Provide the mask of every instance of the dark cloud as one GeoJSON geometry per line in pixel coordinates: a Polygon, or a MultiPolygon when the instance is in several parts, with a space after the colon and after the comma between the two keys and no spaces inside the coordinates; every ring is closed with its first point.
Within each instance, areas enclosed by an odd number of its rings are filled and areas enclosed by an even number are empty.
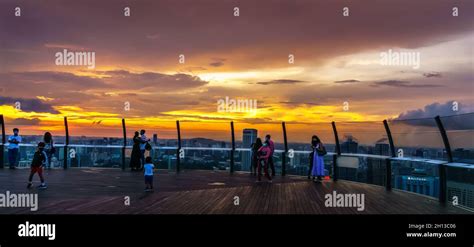
{"type": "Polygon", "coordinates": [[[30,126],[36,126],[40,124],[41,120],[37,118],[29,119],[21,118],[17,118],[15,119],[8,119],[6,120],[8,125],[13,126],[23,125],[30,126]]]}
{"type": "Polygon", "coordinates": [[[342,84],[351,83],[356,83],[360,82],[359,80],[351,79],[348,80],[334,81],[334,83],[342,84]]]}
{"type": "Polygon", "coordinates": [[[447,131],[452,130],[470,130],[474,129],[474,113],[467,113],[471,110],[460,102],[456,102],[457,106],[456,107],[457,111],[452,110],[454,109],[455,101],[449,101],[443,104],[439,103],[434,103],[427,105],[422,109],[411,110],[406,112],[399,115],[395,120],[403,120],[405,124],[416,126],[428,126],[433,127],[437,126],[435,121],[433,118],[440,115],[443,125],[447,131]]]}
{"type": "MultiPolygon", "coordinates": [[[[5,65],[10,68],[17,68],[21,65],[27,65],[53,63],[55,47],[45,47],[45,44],[62,44],[72,47],[86,47],[97,52],[97,65],[102,64],[106,61],[136,66],[171,67],[176,64],[178,54],[184,53],[187,57],[208,56],[224,56],[230,52],[234,53],[232,66],[244,69],[266,67],[270,63],[288,64],[285,59],[272,59],[278,57],[287,57],[289,49],[297,55],[297,61],[313,61],[320,64],[335,56],[352,54],[376,47],[391,47],[414,48],[421,47],[467,34],[473,30],[473,15],[462,14],[453,19],[446,15],[446,11],[452,9],[452,4],[445,1],[418,0],[402,0],[383,3],[377,0],[358,1],[351,3],[351,16],[346,18],[334,13],[339,13],[346,0],[284,1],[267,0],[239,2],[241,15],[237,18],[231,14],[235,5],[234,1],[206,0],[203,4],[188,0],[178,1],[164,0],[160,1],[142,0],[133,1],[132,15],[126,19],[121,13],[128,0],[106,0],[102,1],[88,0],[77,1],[69,0],[50,0],[45,2],[39,1],[20,1],[24,9],[35,9],[34,15],[28,15],[23,18],[12,18],[8,11],[18,6],[18,1],[1,1],[0,29],[2,33],[2,46],[0,56],[7,61],[5,65]],[[377,24],[382,19],[385,25],[377,24]],[[397,32],[401,26],[404,32],[397,32]],[[44,50],[34,50],[40,47],[44,50]]],[[[468,13],[473,9],[469,1],[456,2],[456,6],[468,13]]],[[[207,60],[190,59],[188,63],[210,64],[207,60]]]]}
{"type": "Polygon", "coordinates": [[[265,85],[282,84],[291,84],[302,83],[306,81],[297,80],[285,79],[279,79],[277,80],[265,81],[261,82],[257,82],[256,84],[265,85]]]}
{"type": "Polygon", "coordinates": [[[151,72],[135,73],[124,70],[117,70],[113,71],[104,71],[100,73],[109,77],[103,79],[110,85],[113,85],[119,88],[124,89],[140,90],[142,89],[171,90],[178,90],[196,88],[208,84],[208,82],[200,79],[199,77],[181,73],[169,75],[167,74],[151,72]]]}
{"type": "Polygon", "coordinates": [[[21,111],[28,112],[37,112],[50,113],[56,114],[60,113],[51,106],[52,105],[47,104],[42,101],[38,99],[13,98],[0,96],[0,105],[9,105],[13,107],[17,106],[16,105],[16,102],[19,102],[21,111]]]}
{"type": "Polygon", "coordinates": [[[427,73],[423,73],[423,76],[429,78],[441,78],[442,76],[442,74],[438,72],[431,72],[427,73]]]}
{"type": "Polygon", "coordinates": [[[429,84],[414,84],[410,82],[406,81],[394,80],[388,80],[384,81],[381,81],[375,82],[371,85],[375,87],[384,86],[394,87],[403,88],[427,88],[442,87],[441,85],[429,84]]]}

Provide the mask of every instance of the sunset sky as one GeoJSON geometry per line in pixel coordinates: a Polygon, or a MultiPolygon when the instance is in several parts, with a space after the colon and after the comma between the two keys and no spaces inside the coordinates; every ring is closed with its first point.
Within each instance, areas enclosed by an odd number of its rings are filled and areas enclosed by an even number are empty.
{"type": "MultiPolygon", "coordinates": [[[[106,0],[102,1],[24,1],[0,0],[0,113],[5,116],[8,127],[21,126],[32,133],[49,130],[60,131],[64,115],[69,117],[74,134],[94,135],[93,130],[115,129],[120,136],[120,118],[125,117],[132,128],[160,129],[165,137],[178,119],[202,122],[224,122],[220,124],[189,125],[189,129],[215,130],[228,128],[229,120],[249,124],[267,122],[267,129],[281,128],[281,120],[295,126],[334,121],[380,121],[384,119],[401,117],[414,118],[474,112],[473,73],[474,3],[470,1],[397,0],[371,1],[296,0],[232,1],[213,0],[137,1],[106,0]],[[96,52],[95,70],[84,66],[56,66],[55,54],[64,50],[96,52]],[[384,66],[380,64],[380,53],[389,50],[419,52],[421,57],[419,70],[408,66],[384,66]],[[258,100],[257,113],[217,113],[217,100],[226,98],[258,100]],[[452,101],[459,102],[459,112],[452,112],[452,101]],[[123,13],[124,7],[131,7],[131,17],[125,17],[123,13]],[[342,7],[350,7],[350,16],[342,16],[342,7]],[[458,17],[451,16],[453,6],[460,8],[458,17]],[[14,16],[16,6],[21,7],[21,17],[14,16]],[[185,55],[185,64],[179,64],[179,54],[185,55]],[[288,63],[288,54],[294,54],[294,64],[288,63]],[[130,111],[123,110],[126,101],[130,102],[130,111]],[[234,16],[234,7],[239,7],[240,16],[234,16]],[[349,102],[349,110],[344,112],[343,103],[349,102]],[[15,109],[15,102],[21,102],[21,110],[15,109]]],[[[310,127],[300,127],[305,131],[310,127]]]]}

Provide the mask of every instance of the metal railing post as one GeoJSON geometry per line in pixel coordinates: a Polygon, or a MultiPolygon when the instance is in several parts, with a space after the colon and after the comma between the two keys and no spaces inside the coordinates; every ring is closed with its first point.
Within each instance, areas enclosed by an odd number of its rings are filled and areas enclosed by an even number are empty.
{"type": "Polygon", "coordinates": [[[282,122],[283,137],[284,141],[284,155],[282,157],[282,176],[285,176],[286,174],[286,159],[288,152],[288,143],[287,138],[286,123],[284,122],[282,122]]]}
{"type": "Polygon", "coordinates": [[[178,119],[176,122],[178,142],[177,154],[176,171],[178,174],[180,171],[180,159],[181,145],[181,141],[180,124],[178,119]]]}
{"type": "Polygon", "coordinates": [[[437,125],[441,135],[445,148],[447,155],[448,162],[453,162],[453,158],[451,149],[448,137],[447,136],[446,131],[441,121],[440,116],[436,116],[435,119],[437,125]]]}
{"type": "Polygon", "coordinates": [[[386,189],[387,191],[391,191],[392,187],[392,168],[391,161],[388,157],[386,160],[385,158],[386,166],[386,189]]]}
{"type": "Polygon", "coordinates": [[[1,141],[2,144],[0,150],[0,168],[4,168],[4,149],[6,141],[5,130],[4,118],[3,114],[1,115],[0,116],[0,121],[2,134],[1,141]]]}
{"type": "Polygon", "coordinates": [[[122,123],[123,135],[123,139],[122,156],[122,170],[125,170],[126,168],[126,160],[125,156],[126,150],[127,140],[126,131],[126,127],[125,118],[122,118],[122,123]]]}
{"type": "Polygon", "coordinates": [[[231,145],[232,145],[230,161],[230,174],[233,174],[234,170],[234,161],[235,143],[235,138],[234,125],[233,121],[230,122],[231,128],[231,145]]]}
{"type": "Polygon", "coordinates": [[[390,128],[389,127],[387,120],[383,120],[383,124],[386,131],[387,137],[389,142],[391,155],[392,157],[396,157],[395,147],[394,144],[393,139],[390,128]]]}
{"type": "Polygon", "coordinates": [[[338,158],[341,154],[341,150],[336,125],[334,121],[331,122],[333,123],[331,123],[335,139],[335,149],[336,153],[333,157],[333,181],[337,181],[338,179],[338,171],[337,160],[338,158]]]}
{"type": "Polygon", "coordinates": [[[67,169],[68,167],[68,153],[69,139],[69,135],[68,124],[67,117],[64,117],[65,135],[65,144],[63,152],[64,156],[63,169],[67,169]]]}

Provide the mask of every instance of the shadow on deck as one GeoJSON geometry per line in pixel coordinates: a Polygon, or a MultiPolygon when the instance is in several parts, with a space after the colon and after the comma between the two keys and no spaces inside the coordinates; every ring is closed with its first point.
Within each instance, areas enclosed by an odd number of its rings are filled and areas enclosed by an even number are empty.
{"type": "MultiPolygon", "coordinates": [[[[0,208],[0,214],[461,214],[471,214],[471,212],[452,206],[443,206],[436,199],[396,190],[388,192],[382,187],[373,185],[344,181],[315,183],[298,176],[276,177],[272,184],[265,182],[256,185],[254,177],[246,173],[237,173],[233,175],[220,171],[187,170],[177,174],[166,171],[158,171],[155,176],[155,193],[145,193],[142,173],[123,171],[116,169],[89,169],[52,170],[45,173],[48,190],[25,189],[29,170],[0,170],[0,193],[38,193],[39,203],[38,211],[33,212],[28,208],[0,208]],[[341,193],[359,193],[365,195],[365,210],[359,211],[354,207],[325,207],[325,195],[334,192],[341,193]],[[239,205],[234,205],[234,196],[239,196],[239,205]],[[130,199],[130,205],[126,206],[124,202],[127,195],[130,199]]],[[[38,185],[38,177],[33,181],[38,185]]]]}

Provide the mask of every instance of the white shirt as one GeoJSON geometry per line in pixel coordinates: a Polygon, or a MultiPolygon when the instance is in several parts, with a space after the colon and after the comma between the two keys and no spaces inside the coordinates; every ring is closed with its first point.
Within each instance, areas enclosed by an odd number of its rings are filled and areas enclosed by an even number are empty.
{"type": "MultiPolygon", "coordinates": [[[[16,136],[14,135],[10,135],[12,136],[9,136],[8,140],[10,141],[17,140],[20,144],[22,140],[22,139],[20,135],[16,136]]],[[[12,143],[8,142],[9,146],[8,144],[8,149],[17,149],[19,148],[19,144],[12,143]]]]}

